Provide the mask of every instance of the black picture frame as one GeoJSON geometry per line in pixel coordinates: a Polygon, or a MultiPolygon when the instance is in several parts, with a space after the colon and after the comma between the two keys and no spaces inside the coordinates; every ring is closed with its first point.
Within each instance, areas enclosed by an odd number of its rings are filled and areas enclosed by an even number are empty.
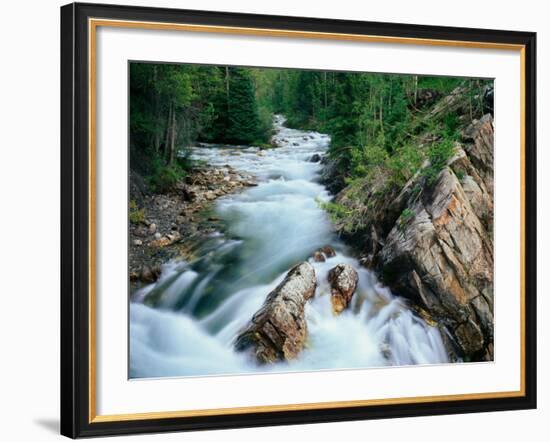
{"type": "Polygon", "coordinates": [[[525,32],[338,20],[157,8],[74,3],[61,7],[61,433],[71,438],[122,434],[232,428],[416,416],[526,409],[536,408],[536,121],[536,33],[525,32]],[[521,45],[524,51],[524,79],[525,83],[524,128],[524,276],[525,307],[524,328],[524,396],[429,402],[281,411],[190,417],[174,417],[95,422],[90,419],[90,343],[89,266],[90,246],[87,233],[90,225],[89,207],[90,191],[88,176],[89,102],[88,66],[89,60],[89,18],[98,18],[167,23],[177,23],[262,29],[269,29],[453,41],[521,45]]]}

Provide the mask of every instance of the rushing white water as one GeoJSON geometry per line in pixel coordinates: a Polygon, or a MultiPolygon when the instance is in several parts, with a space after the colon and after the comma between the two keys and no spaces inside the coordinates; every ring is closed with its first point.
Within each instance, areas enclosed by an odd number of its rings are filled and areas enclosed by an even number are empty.
{"type": "Polygon", "coordinates": [[[130,308],[130,377],[192,376],[254,372],[360,368],[381,366],[444,363],[447,357],[439,331],[412,313],[404,300],[394,295],[377,281],[376,276],[347,254],[345,246],[338,241],[326,214],[318,203],[332,198],[318,180],[322,165],[308,161],[315,154],[322,154],[328,147],[331,138],[322,134],[285,128],[282,116],[275,117],[276,137],[282,147],[265,151],[252,147],[202,147],[194,149],[194,157],[218,166],[228,164],[236,169],[256,176],[259,185],[217,201],[215,210],[227,227],[225,235],[216,235],[204,246],[202,256],[193,263],[167,263],[158,282],[135,292],[130,308]],[[329,244],[337,250],[337,255],[321,263],[313,262],[318,282],[315,297],[305,305],[309,336],[307,346],[297,359],[291,362],[258,367],[247,355],[233,351],[233,340],[262,304],[267,294],[281,282],[291,266],[308,258],[315,249],[329,244]],[[350,263],[359,273],[359,284],[350,307],[337,317],[332,312],[327,274],[337,263],[350,263]]]}

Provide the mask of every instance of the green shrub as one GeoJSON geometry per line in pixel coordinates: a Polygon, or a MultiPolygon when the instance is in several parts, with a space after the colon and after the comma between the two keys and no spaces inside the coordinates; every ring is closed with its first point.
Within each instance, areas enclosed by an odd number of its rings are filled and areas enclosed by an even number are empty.
{"type": "Polygon", "coordinates": [[[462,84],[464,80],[460,78],[444,77],[422,76],[418,76],[418,87],[421,88],[433,89],[441,93],[446,94],[450,93],[454,89],[462,84]]]}
{"type": "Polygon", "coordinates": [[[161,193],[165,193],[171,190],[177,182],[186,176],[187,172],[177,163],[172,165],[167,166],[163,166],[157,169],[153,175],[148,179],[155,192],[161,193]]]}
{"type": "Polygon", "coordinates": [[[460,122],[457,112],[451,112],[446,114],[443,119],[443,123],[444,127],[442,131],[442,135],[446,138],[449,138],[455,141],[459,139],[460,135],[458,130],[460,122]]]}
{"type": "Polygon", "coordinates": [[[143,208],[139,209],[135,200],[131,200],[129,204],[129,219],[132,224],[139,224],[145,221],[145,211],[143,208]]]}
{"type": "Polygon", "coordinates": [[[328,212],[333,222],[336,222],[344,218],[349,214],[349,210],[344,206],[340,204],[333,202],[319,202],[320,207],[324,210],[328,212]]]}
{"type": "Polygon", "coordinates": [[[357,195],[347,195],[353,199],[349,202],[350,206],[333,202],[318,202],[319,206],[328,213],[333,223],[335,223],[339,231],[351,234],[361,230],[366,226],[363,224],[364,218],[361,208],[354,208],[354,204],[359,203],[356,199],[357,195]]]}
{"type": "Polygon", "coordinates": [[[454,142],[451,138],[446,138],[439,142],[432,144],[428,150],[428,158],[431,164],[423,170],[422,174],[426,178],[428,185],[434,184],[440,172],[445,166],[449,160],[455,153],[454,142]]]}
{"type": "Polygon", "coordinates": [[[366,145],[359,148],[351,149],[349,153],[351,157],[351,171],[352,177],[362,177],[367,176],[368,173],[373,167],[382,165],[388,159],[388,154],[384,148],[379,145],[372,144],[374,145],[366,145]]]}
{"type": "Polygon", "coordinates": [[[398,149],[397,149],[393,156],[388,159],[386,163],[387,166],[390,171],[390,183],[398,187],[402,187],[419,169],[423,160],[423,154],[417,146],[409,145],[405,145],[398,149]]]}
{"type": "Polygon", "coordinates": [[[422,186],[419,184],[421,183],[416,182],[413,187],[411,191],[411,196],[412,198],[416,198],[421,192],[422,190],[422,186]]]}
{"type": "Polygon", "coordinates": [[[402,212],[399,218],[398,222],[398,226],[400,230],[404,230],[406,225],[415,218],[415,212],[413,211],[409,208],[405,208],[402,212]]]}

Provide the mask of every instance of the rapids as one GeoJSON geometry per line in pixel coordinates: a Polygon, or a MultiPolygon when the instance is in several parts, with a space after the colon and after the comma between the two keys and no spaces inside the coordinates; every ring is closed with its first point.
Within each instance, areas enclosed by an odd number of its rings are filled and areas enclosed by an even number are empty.
{"type": "Polygon", "coordinates": [[[198,259],[192,262],[169,262],[164,265],[160,280],[133,293],[130,305],[130,378],[216,375],[272,371],[306,371],[324,369],[344,369],[402,365],[443,363],[448,361],[438,328],[429,325],[411,311],[404,300],[379,283],[374,273],[360,266],[334,234],[329,217],[321,208],[319,202],[331,200],[331,194],[318,182],[322,164],[308,161],[315,154],[324,154],[331,140],[324,134],[285,128],[283,116],[276,116],[274,122],[279,148],[264,150],[254,147],[205,146],[193,148],[193,158],[221,167],[226,164],[256,177],[259,186],[216,200],[214,211],[227,228],[205,242],[198,259]],[[234,351],[232,345],[236,336],[262,304],[267,294],[281,282],[289,269],[298,262],[308,259],[316,249],[330,244],[338,254],[322,263],[313,263],[318,281],[315,297],[305,305],[309,336],[307,348],[292,362],[259,367],[245,355],[234,351]],[[337,263],[350,263],[359,273],[359,284],[350,307],[337,317],[332,314],[327,274],[337,263]],[[154,308],[145,301],[149,296],[158,300],[154,308]]]}

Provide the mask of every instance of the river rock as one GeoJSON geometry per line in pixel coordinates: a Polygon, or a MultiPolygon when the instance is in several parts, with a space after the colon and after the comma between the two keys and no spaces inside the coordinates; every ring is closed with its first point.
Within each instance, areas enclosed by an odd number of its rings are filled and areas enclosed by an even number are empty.
{"type": "Polygon", "coordinates": [[[329,158],[328,156],[324,156],[322,160],[324,166],[322,170],[320,180],[331,193],[336,194],[343,190],[346,186],[346,183],[344,179],[345,175],[341,172],[338,159],[334,158],[329,158]]]}
{"type": "Polygon", "coordinates": [[[337,314],[341,313],[349,304],[357,287],[358,281],[358,275],[355,269],[350,264],[339,264],[330,270],[327,277],[331,287],[331,300],[333,311],[337,314]]]}
{"type": "Polygon", "coordinates": [[[326,259],[323,253],[318,250],[313,253],[312,258],[314,262],[325,262],[326,260],[326,259]]]}
{"type": "Polygon", "coordinates": [[[140,225],[133,230],[133,234],[138,237],[146,237],[147,235],[147,230],[144,225],[140,225]]]}
{"type": "Polygon", "coordinates": [[[321,160],[321,156],[319,154],[315,154],[310,157],[309,162],[316,163],[320,162],[321,160]]]}
{"type": "Polygon", "coordinates": [[[306,261],[297,265],[290,270],[283,281],[268,295],[262,307],[255,313],[247,327],[240,332],[235,342],[235,350],[240,351],[249,351],[257,362],[262,364],[295,359],[303,348],[307,337],[307,329],[304,312],[305,303],[314,296],[316,288],[316,277],[314,267],[306,261]]]}
{"type": "Polygon", "coordinates": [[[336,257],[336,252],[334,248],[328,245],[327,245],[317,250],[320,252],[324,254],[326,258],[336,257]]]}
{"type": "Polygon", "coordinates": [[[155,223],[151,223],[148,228],[148,230],[149,234],[153,235],[156,231],[157,229],[157,225],[155,223]]]}
{"type": "Polygon", "coordinates": [[[156,266],[152,267],[146,266],[144,266],[141,271],[139,278],[142,281],[147,283],[151,283],[156,281],[160,275],[160,267],[156,266]]]}
{"type": "Polygon", "coordinates": [[[190,202],[196,200],[197,196],[197,192],[195,187],[193,186],[184,186],[182,190],[182,194],[184,201],[188,201],[190,202]]]}
{"type": "Polygon", "coordinates": [[[336,256],[336,251],[332,247],[327,245],[318,249],[313,253],[312,258],[314,262],[325,262],[327,258],[330,258],[336,256]]]}

